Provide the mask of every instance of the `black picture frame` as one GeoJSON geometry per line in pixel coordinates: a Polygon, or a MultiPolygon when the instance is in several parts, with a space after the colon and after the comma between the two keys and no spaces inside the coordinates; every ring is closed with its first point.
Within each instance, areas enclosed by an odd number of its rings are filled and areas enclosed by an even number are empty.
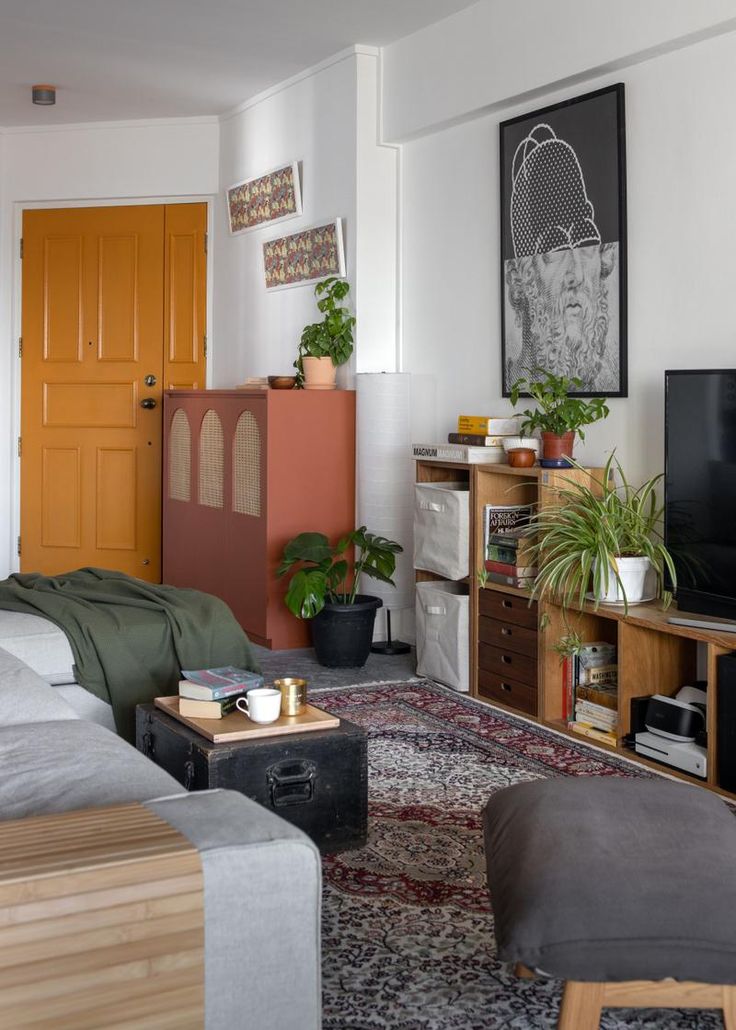
{"type": "Polygon", "coordinates": [[[576,396],[627,397],[627,281],[625,96],[623,83],[619,83],[500,122],[500,254],[502,394],[508,398],[512,383],[522,375],[533,380],[532,369],[537,366],[584,381],[576,396]]]}

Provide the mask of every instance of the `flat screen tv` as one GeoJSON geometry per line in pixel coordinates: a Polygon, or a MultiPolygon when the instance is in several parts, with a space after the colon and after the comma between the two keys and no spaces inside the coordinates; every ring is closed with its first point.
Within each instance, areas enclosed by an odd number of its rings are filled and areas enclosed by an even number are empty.
{"type": "Polygon", "coordinates": [[[678,577],[676,596],[679,610],[736,619],[736,369],[728,370],[678,370],[665,372],[665,541],[672,554],[678,577]]]}

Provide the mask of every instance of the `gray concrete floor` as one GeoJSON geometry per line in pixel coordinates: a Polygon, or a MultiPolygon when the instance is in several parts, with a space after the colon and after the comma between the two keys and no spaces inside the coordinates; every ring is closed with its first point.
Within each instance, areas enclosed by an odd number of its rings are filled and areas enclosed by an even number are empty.
{"type": "Polygon", "coordinates": [[[276,651],[253,645],[264,676],[267,682],[276,678],[297,677],[306,679],[310,688],[315,689],[379,682],[396,682],[406,680],[416,676],[416,657],[414,649],[407,655],[396,656],[370,655],[365,666],[361,668],[346,668],[338,669],[326,668],[318,663],[312,648],[276,651]]]}

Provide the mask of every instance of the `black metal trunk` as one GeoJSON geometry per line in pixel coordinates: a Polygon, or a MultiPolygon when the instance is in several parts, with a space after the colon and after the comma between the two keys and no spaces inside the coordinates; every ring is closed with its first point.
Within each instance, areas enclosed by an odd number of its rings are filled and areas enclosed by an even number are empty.
{"type": "Polygon", "coordinates": [[[221,788],[239,791],[306,832],[324,853],[358,847],[365,843],[367,832],[367,736],[361,728],[343,719],[338,728],[231,743],[213,743],[152,705],[140,705],[136,714],[136,746],[145,754],[174,777],[188,790],[221,788]]]}

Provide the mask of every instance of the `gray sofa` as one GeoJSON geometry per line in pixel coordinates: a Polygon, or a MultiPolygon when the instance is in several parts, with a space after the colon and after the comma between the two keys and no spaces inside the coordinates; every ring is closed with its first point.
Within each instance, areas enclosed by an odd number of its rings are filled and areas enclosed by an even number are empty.
{"type": "Polygon", "coordinates": [[[141,802],[183,834],[199,851],[203,867],[205,914],[205,1005],[207,1030],[316,1030],[320,1025],[320,860],[318,851],[302,832],[238,793],[220,790],[186,795],[176,781],[105,727],[81,717],[61,694],[20,659],[0,647],[0,821],[128,802],[141,802]]]}

